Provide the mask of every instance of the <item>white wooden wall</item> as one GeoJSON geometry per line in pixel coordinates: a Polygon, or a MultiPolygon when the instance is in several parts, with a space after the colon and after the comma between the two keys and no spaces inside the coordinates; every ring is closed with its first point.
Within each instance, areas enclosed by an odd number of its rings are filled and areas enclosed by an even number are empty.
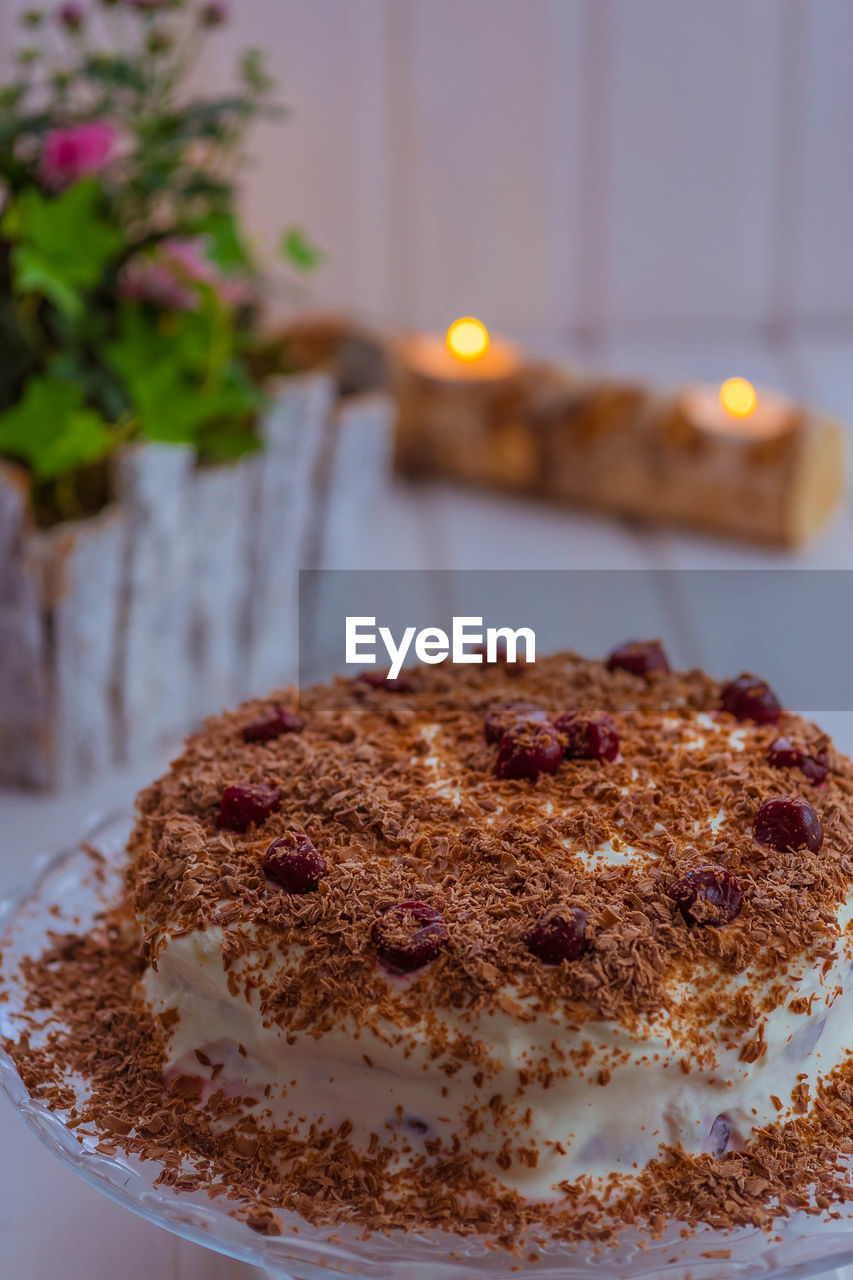
{"type": "MultiPolygon", "coordinates": [[[[302,222],[328,251],[328,263],[310,285],[312,302],[351,307],[382,320],[436,326],[469,309],[521,337],[560,342],[636,332],[824,330],[853,326],[853,3],[849,0],[232,0],[233,22],[216,40],[201,78],[209,93],[225,86],[236,50],[250,43],[264,48],[292,112],[290,122],[261,128],[246,183],[250,225],[269,250],[287,222],[302,222]]],[[[0,0],[0,49],[14,12],[30,0],[0,0]]]]}
{"type": "Polygon", "coordinates": [[[264,45],[294,112],[288,127],[264,130],[249,183],[248,206],[252,223],[268,244],[286,218],[304,222],[328,250],[329,262],[312,287],[318,301],[349,304],[377,317],[418,325],[438,325],[469,309],[517,335],[560,341],[650,330],[659,332],[844,328],[853,322],[853,4],[848,0],[237,0],[233,40],[264,45]]]}

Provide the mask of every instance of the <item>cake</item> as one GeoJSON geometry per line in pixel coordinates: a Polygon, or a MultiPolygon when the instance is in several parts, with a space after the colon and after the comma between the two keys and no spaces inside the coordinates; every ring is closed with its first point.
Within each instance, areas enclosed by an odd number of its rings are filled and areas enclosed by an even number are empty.
{"type": "Polygon", "coordinates": [[[163,777],[142,793],[131,843],[125,895],[144,961],[138,991],[161,1036],[165,1087],[201,1109],[213,1099],[222,1112],[219,1134],[239,1116],[242,1156],[262,1153],[267,1205],[276,1203],[270,1178],[317,1187],[315,1201],[366,1221],[418,1220],[489,1224],[528,1205],[532,1221],[622,1200],[658,1213],[671,1202],[676,1175],[695,1188],[736,1183],[718,1217],[758,1219],[757,1206],[807,1192],[831,1110],[828,1092],[853,1042],[847,1010],[853,954],[853,767],[817,728],[784,709],[766,683],[748,673],[721,684],[699,671],[672,672],[660,643],[631,642],[599,662],[563,652],[532,664],[415,668],[391,682],[376,673],[247,704],[206,724],[163,777]],[[801,1128],[817,1106],[824,1129],[806,1150],[801,1128]],[[317,1152],[332,1151],[323,1178],[316,1177],[317,1152]],[[299,1183],[306,1160],[316,1173],[299,1183]]]}

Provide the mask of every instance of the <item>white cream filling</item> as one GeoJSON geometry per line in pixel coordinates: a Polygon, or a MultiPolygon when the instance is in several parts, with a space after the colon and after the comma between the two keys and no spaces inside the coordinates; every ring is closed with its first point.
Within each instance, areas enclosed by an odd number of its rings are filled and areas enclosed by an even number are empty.
{"type": "MultiPolygon", "coordinates": [[[[844,1058],[852,1040],[842,987],[850,985],[851,948],[843,938],[830,971],[803,963],[792,972],[798,997],[814,997],[811,1014],[793,1013],[786,1004],[765,1016],[765,1051],[756,1063],[741,1062],[738,1046],[708,1045],[710,1062],[694,1060],[689,1032],[694,997],[689,984],[672,988],[672,1011],[630,1029],[616,1022],[587,1022],[576,1026],[539,1014],[527,1022],[497,1006],[475,1016],[441,1014],[445,1030],[481,1042],[498,1067],[477,1084],[477,1068],[467,1063],[449,1076],[444,1070],[452,1056],[432,1057],[428,1023],[403,1035],[390,1022],[358,1031],[349,1021],[322,1035],[290,1034],[262,1021],[254,996],[231,995],[221,960],[222,929],[213,928],[170,938],[143,982],[154,1012],[176,1009],[180,1016],[170,1039],[170,1064],[205,1075],[192,1053],[199,1048],[224,1066],[218,1082],[239,1083],[256,1096],[272,1086],[260,1109],[271,1122],[354,1126],[351,1140],[367,1146],[374,1132],[384,1144],[421,1151],[424,1138],[462,1136],[505,1183],[531,1198],[555,1196],[560,1181],[641,1169],[666,1143],[696,1153],[713,1149],[712,1126],[720,1114],[729,1122],[735,1146],[747,1139],[752,1129],[792,1115],[792,1090],[804,1081],[811,1087],[844,1058]],[[497,1159],[505,1140],[538,1153],[535,1169],[513,1156],[509,1169],[498,1168],[497,1159]],[[548,1085],[532,1074],[543,1061],[556,1071],[548,1085]],[[505,1110],[498,1119],[489,1104],[498,1093],[504,1098],[505,1110]],[[485,1129],[468,1137],[469,1121],[485,1129]]],[[[719,981],[721,1005],[750,978],[743,973],[730,981],[725,996],[719,981]]],[[[845,906],[845,916],[853,919],[853,898],[845,906]]]]}

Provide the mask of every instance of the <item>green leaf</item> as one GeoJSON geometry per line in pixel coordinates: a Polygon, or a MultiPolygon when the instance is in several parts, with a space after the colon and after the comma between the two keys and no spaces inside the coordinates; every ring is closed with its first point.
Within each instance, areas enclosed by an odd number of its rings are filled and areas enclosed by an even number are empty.
{"type": "Polygon", "coordinates": [[[17,104],[14,95],[21,96],[22,86],[8,86],[4,98],[0,96],[0,111],[4,112],[0,118],[0,145],[6,145],[14,140],[31,134],[37,136],[43,135],[56,125],[55,119],[49,111],[22,113],[13,110],[17,104]]]}
{"type": "Polygon", "coordinates": [[[315,269],[323,259],[325,255],[321,249],[310,242],[303,230],[297,226],[286,231],[281,241],[280,250],[286,261],[298,271],[305,272],[315,269]]]}
{"type": "Polygon", "coordinates": [[[38,481],[55,479],[101,459],[109,452],[114,438],[109,426],[96,411],[86,407],[80,387],[46,377],[37,376],[30,379],[20,402],[0,415],[0,452],[26,463],[38,481]]]}
{"type": "Polygon", "coordinates": [[[8,204],[0,221],[0,232],[9,240],[17,240],[22,233],[23,221],[20,202],[12,200],[8,204]]]}
{"type": "Polygon", "coordinates": [[[199,440],[198,447],[199,455],[203,461],[218,463],[231,462],[259,451],[262,445],[250,424],[244,421],[222,420],[211,425],[204,430],[199,440]]]}
{"type": "Polygon", "coordinates": [[[0,381],[0,411],[18,402],[25,381],[37,366],[37,356],[22,332],[18,313],[11,297],[0,289],[0,381]]]}
{"type": "Polygon", "coordinates": [[[14,82],[0,86],[0,111],[5,111],[10,110],[18,106],[24,96],[26,90],[24,84],[14,82]]]}
{"type": "Polygon", "coordinates": [[[144,392],[143,384],[155,366],[161,365],[183,371],[187,376],[199,380],[208,372],[211,356],[214,326],[212,313],[191,311],[164,316],[155,308],[143,304],[125,303],[121,309],[118,328],[119,337],[107,350],[108,359],[121,366],[129,381],[140,384],[140,390],[144,392]]]}
{"type": "Polygon", "coordinates": [[[82,68],[82,73],[90,79],[102,85],[123,89],[130,89],[142,93],[147,87],[145,76],[139,65],[130,58],[105,52],[98,52],[87,57],[82,68]]]}
{"type": "Polygon", "coordinates": [[[48,361],[46,371],[52,378],[77,385],[81,390],[87,403],[98,408],[109,421],[116,422],[126,414],[130,406],[123,384],[113,369],[84,349],[72,345],[58,350],[48,361]]]}
{"type": "Polygon", "coordinates": [[[71,316],[80,315],[85,305],[81,293],[99,284],[107,266],[123,245],[123,234],[100,214],[101,191],[95,179],[82,179],[57,196],[48,196],[34,188],[28,188],[11,204],[3,221],[4,234],[17,242],[12,252],[14,290],[19,294],[41,294],[53,302],[62,313],[71,316]]]}
{"type": "Polygon", "coordinates": [[[151,362],[147,356],[155,344],[148,342],[135,343],[132,337],[125,336],[124,340],[112,345],[107,354],[109,362],[122,379],[138,421],[140,433],[148,439],[162,442],[194,444],[198,428],[208,415],[207,407],[199,394],[195,379],[189,376],[186,362],[182,360],[180,352],[162,353],[151,362]]]}
{"type": "Polygon", "coordinates": [[[235,214],[230,211],[221,210],[210,213],[200,221],[197,227],[198,233],[209,237],[208,258],[226,273],[249,268],[251,264],[251,257],[243,239],[235,214]]]}
{"type": "Polygon", "coordinates": [[[220,180],[213,175],[201,170],[183,167],[176,175],[175,182],[175,191],[190,201],[200,197],[213,201],[228,201],[232,195],[232,186],[226,181],[220,180]]]}
{"type": "Polygon", "coordinates": [[[252,380],[244,363],[234,356],[234,338],[227,315],[211,290],[202,297],[200,310],[169,317],[166,325],[153,309],[126,303],[120,315],[118,339],[107,348],[106,359],[123,383],[137,419],[140,434],[149,440],[193,445],[204,459],[221,461],[238,457],[258,446],[253,421],[266,396],[252,380]]]}
{"type": "Polygon", "coordinates": [[[253,92],[260,95],[268,93],[275,87],[275,81],[269,77],[265,69],[263,53],[260,49],[255,48],[247,51],[243,56],[241,67],[242,78],[247,87],[253,92]]]}
{"type": "Polygon", "coordinates": [[[55,304],[58,310],[69,317],[78,317],[84,313],[84,304],[79,292],[67,283],[46,259],[37,251],[22,245],[14,247],[11,254],[16,292],[20,294],[39,293],[55,304]]]}
{"type": "MultiPolygon", "coordinates": [[[[196,444],[201,427],[221,412],[220,367],[216,364],[217,314],[203,310],[169,317],[167,326],[154,309],[126,304],[120,316],[119,339],[107,348],[107,361],[123,380],[143,437],[162,442],[196,444]]],[[[226,358],[230,358],[230,338],[226,330],[226,358]]]]}

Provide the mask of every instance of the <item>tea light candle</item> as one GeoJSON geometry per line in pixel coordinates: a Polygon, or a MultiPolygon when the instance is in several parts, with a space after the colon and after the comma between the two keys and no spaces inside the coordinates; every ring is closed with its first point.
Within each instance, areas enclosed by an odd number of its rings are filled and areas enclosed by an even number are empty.
{"type": "Polygon", "coordinates": [[[758,392],[746,379],[734,377],[727,380],[718,388],[706,385],[698,385],[685,388],[678,397],[678,407],[683,416],[694,426],[706,432],[740,437],[749,440],[762,440],[782,434],[795,426],[801,414],[793,402],[778,394],[765,391],[758,392]]]}
{"type": "Polygon", "coordinates": [[[529,488],[537,466],[536,449],[518,408],[526,365],[515,345],[506,339],[491,337],[482,322],[470,316],[455,320],[444,337],[436,334],[410,334],[395,344],[394,381],[397,405],[396,461],[400,468],[413,474],[438,472],[513,488],[529,488]]]}
{"type": "Polygon", "coordinates": [[[501,382],[514,376],[521,368],[521,357],[514,344],[504,339],[491,337],[485,325],[474,317],[462,317],[453,322],[444,337],[437,334],[410,334],[399,343],[398,356],[411,372],[435,382],[444,382],[452,384],[489,383],[501,382]]]}

